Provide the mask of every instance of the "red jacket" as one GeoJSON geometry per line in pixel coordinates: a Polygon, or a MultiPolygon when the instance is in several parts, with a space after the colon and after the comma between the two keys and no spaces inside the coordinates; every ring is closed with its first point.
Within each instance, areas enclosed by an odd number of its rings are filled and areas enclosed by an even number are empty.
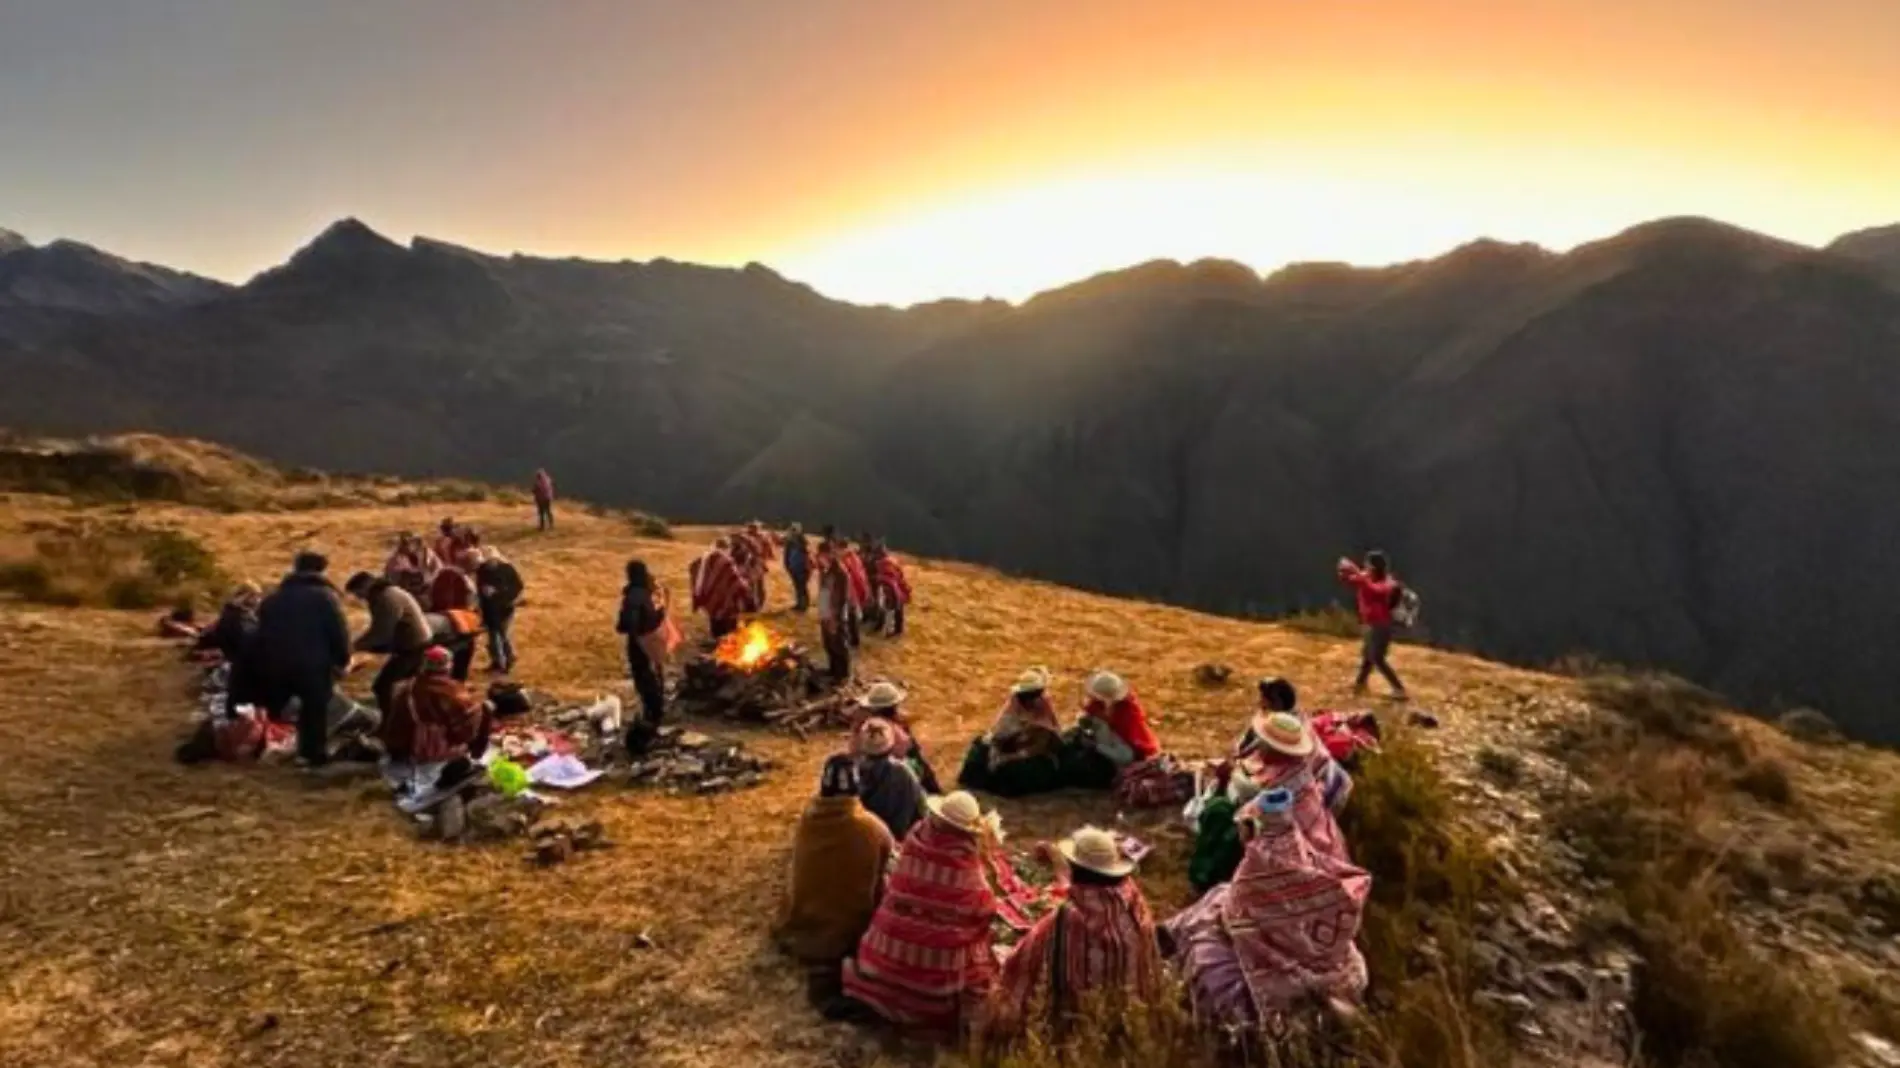
{"type": "Polygon", "coordinates": [[[436,613],[445,613],[451,611],[466,611],[475,609],[477,604],[477,592],[469,576],[459,569],[450,567],[442,569],[431,583],[428,592],[428,611],[436,613]]]}
{"type": "Polygon", "coordinates": [[[876,577],[879,585],[890,590],[898,605],[907,607],[913,595],[904,570],[895,557],[888,553],[878,558],[876,565],[876,577]]]}
{"type": "Polygon", "coordinates": [[[850,601],[853,607],[862,608],[870,601],[871,590],[867,572],[860,556],[856,550],[847,549],[840,555],[840,562],[847,574],[850,601]]]}
{"type": "Polygon", "coordinates": [[[1342,580],[1355,589],[1358,613],[1361,623],[1370,626],[1390,626],[1393,622],[1393,610],[1399,587],[1398,582],[1389,575],[1383,579],[1375,579],[1370,572],[1348,561],[1340,567],[1339,573],[1342,580]]]}
{"type": "Polygon", "coordinates": [[[1085,714],[1104,720],[1118,737],[1134,751],[1138,760],[1147,760],[1158,754],[1161,748],[1159,740],[1148,722],[1146,714],[1137,697],[1131,692],[1122,701],[1109,705],[1098,699],[1090,699],[1084,706],[1085,714]]]}

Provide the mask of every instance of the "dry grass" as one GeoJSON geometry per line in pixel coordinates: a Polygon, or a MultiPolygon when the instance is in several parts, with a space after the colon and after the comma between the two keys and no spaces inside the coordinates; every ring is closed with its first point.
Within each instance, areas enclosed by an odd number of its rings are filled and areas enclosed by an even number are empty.
{"type": "Polygon", "coordinates": [[[228,583],[213,554],[197,538],[178,530],[149,528],[117,521],[102,523],[71,523],[40,533],[32,539],[30,552],[17,552],[0,558],[0,593],[9,593],[31,603],[69,607],[88,606],[124,609],[148,609],[164,605],[190,605],[211,600],[222,594],[228,583]]]}
{"type": "MultiPolygon", "coordinates": [[[[566,816],[601,819],[618,847],[544,872],[523,865],[513,848],[445,848],[418,842],[372,783],[313,785],[277,768],[178,768],[169,758],[193,699],[175,648],[150,638],[151,614],[0,602],[0,744],[17,762],[0,784],[0,937],[0,1053],[19,1063],[224,1066],[334,1064],[588,1066],[627,1063],[675,1068],[927,1064],[936,1056],[819,1019],[806,1005],[802,972],[771,950],[765,931],[782,885],[788,835],[833,744],[745,731],[746,740],[787,766],[762,788],[733,798],[668,797],[602,783],[568,799],[566,816]],[[206,819],[170,818],[196,805],[217,809],[206,819]]],[[[944,768],[996,712],[1005,683],[1031,662],[1051,665],[1071,701],[1090,669],[1118,667],[1137,685],[1170,749],[1189,755],[1223,751],[1251,708],[1250,690],[1197,684],[1197,664],[1232,663],[1244,679],[1274,672],[1296,679],[1309,706],[1350,708],[1355,643],[1007,579],[980,568],[920,562],[909,637],[867,646],[860,672],[906,680],[924,743],[944,768]]],[[[1398,657],[1418,704],[1438,713],[1444,728],[1402,739],[1362,776],[1353,804],[1355,845],[1381,879],[1367,929],[1381,1031],[1358,1047],[1360,1064],[1464,1064],[1487,1043],[1468,1039],[1457,924],[1427,953],[1414,953],[1420,916],[1449,924],[1487,884],[1469,839],[1437,836],[1446,808],[1431,760],[1468,755],[1520,714],[1523,695],[1564,689],[1556,680],[1409,646],[1398,657]]],[[[529,590],[516,630],[524,682],[568,699],[627,689],[613,619],[623,561],[638,553],[677,586],[704,531],[679,531],[679,541],[635,538],[625,516],[592,517],[565,508],[555,533],[535,534],[531,509],[494,500],[454,508],[519,563],[529,590]]],[[[434,501],[409,507],[225,514],[171,505],[141,506],[139,525],[189,530],[231,575],[271,578],[305,545],[326,550],[339,573],[379,563],[392,533],[431,525],[442,513],[434,501]]],[[[1188,840],[1174,813],[1119,813],[1121,825],[1157,846],[1141,877],[1162,916],[1186,902],[1188,840]]],[[[1024,845],[1118,817],[1101,796],[1064,795],[1000,804],[1013,841],[1024,845]]],[[[110,518],[47,497],[0,502],[0,544],[27,544],[50,523],[110,518]]],[[[812,620],[780,614],[774,621],[815,645],[812,620]]],[[[773,603],[790,599],[774,574],[773,603]]]]}

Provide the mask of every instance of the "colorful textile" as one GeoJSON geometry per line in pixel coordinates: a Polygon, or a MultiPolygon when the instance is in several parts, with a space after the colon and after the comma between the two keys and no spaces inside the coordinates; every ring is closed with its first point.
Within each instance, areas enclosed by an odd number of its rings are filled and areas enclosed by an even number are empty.
{"type": "Polygon", "coordinates": [[[392,759],[422,764],[446,761],[466,754],[470,744],[487,731],[488,715],[483,703],[462,684],[447,676],[430,673],[396,684],[388,713],[380,728],[381,737],[392,759]]]}
{"type": "Polygon", "coordinates": [[[801,818],[793,840],[790,878],[774,931],[775,940],[793,956],[806,961],[837,961],[850,954],[866,931],[876,908],[895,841],[883,822],[866,810],[855,793],[814,799],[801,818]]]}
{"type": "Polygon", "coordinates": [[[1074,884],[1054,890],[1065,894],[1068,900],[1041,918],[1008,959],[989,1007],[987,1025],[992,1036],[1005,1039],[1032,1025],[1030,1010],[1041,1005],[1058,1018],[1076,1011],[1084,999],[1092,995],[1143,1002],[1161,995],[1163,967],[1152,914],[1136,880],[1128,877],[1113,885],[1074,884]]]}
{"type": "Polygon", "coordinates": [[[553,480],[547,472],[543,470],[536,473],[533,480],[532,492],[534,501],[538,504],[543,505],[551,504],[555,499],[555,492],[553,480]]]}
{"type": "Polygon", "coordinates": [[[1137,760],[1145,761],[1157,755],[1162,747],[1149,722],[1145,710],[1132,690],[1125,698],[1111,705],[1095,698],[1088,700],[1083,707],[1085,715],[1105,721],[1119,738],[1133,751],[1137,760]]]}
{"type": "Polygon", "coordinates": [[[1374,578],[1371,572],[1348,561],[1342,563],[1339,573],[1341,579],[1355,590],[1359,621],[1366,626],[1389,627],[1393,624],[1393,611],[1400,592],[1400,585],[1392,577],[1374,578]]]}
{"type": "Polygon", "coordinates": [[[750,585],[730,554],[714,548],[694,562],[691,569],[693,610],[705,612],[710,620],[733,619],[752,609],[750,585]]]}
{"type": "Polygon", "coordinates": [[[999,711],[988,734],[992,742],[1009,743],[1036,728],[1059,736],[1062,730],[1059,719],[1046,695],[1038,695],[1034,701],[1027,703],[1012,697],[999,711]]]}
{"type": "Polygon", "coordinates": [[[877,558],[875,568],[876,580],[879,587],[888,591],[895,604],[899,606],[907,606],[912,598],[912,590],[903,567],[893,555],[886,552],[877,558]]]}
{"type": "Polygon", "coordinates": [[[1368,873],[1316,846],[1303,833],[1298,819],[1265,819],[1231,882],[1218,887],[1167,925],[1176,947],[1176,965],[1188,983],[1197,1012],[1232,1025],[1245,1026],[1266,1023],[1308,995],[1355,999],[1363,993],[1367,980],[1365,961],[1354,943],[1371,882],[1368,873]]]}
{"type": "Polygon", "coordinates": [[[1126,808],[1150,808],[1169,807],[1187,802],[1194,794],[1194,777],[1192,772],[1184,768],[1169,754],[1159,754],[1151,758],[1138,761],[1121,769],[1113,785],[1118,804],[1126,808]]]}
{"type": "Polygon", "coordinates": [[[1188,868],[1189,886],[1198,893],[1203,893],[1231,879],[1244,855],[1245,847],[1239,835],[1235,818],[1239,809],[1236,802],[1224,794],[1209,798],[1201,807],[1196,822],[1196,837],[1188,868]]]}
{"type": "Polygon", "coordinates": [[[1348,714],[1331,711],[1322,711],[1313,717],[1310,725],[1316,737],[1335,761],[1342,764],[1352,761],[1362,751],[1377,752],[1380,743],[1377,722],[1370,714],[1348,714]]]}
{"type": "Polygon", "coordinates": [[[904,840],[883,898],[854,958],[844,965],[844,993],[894,1024],[915,1027],[941,1037],[954,1037],[989,993],[995,977],[995,960],[990,948],[991,926],[997,915],[998,900],[985,875],[985,847],[981,838],[928,817],[904,840]]]}
{"type": "Polygon", "coordinates": [[[923,816],[925,797],[923,788],[908,764],[890,755],[862,757],[858,768],[860,797],[868,811],[884,823],[895,840],[902,841],[923,816]]]}
{"type": "Polygon", "coordinates": [[[848,580],[848,594],[851,607],[862,610],[871,600],[871,588],[867,572],[861,558],[855,549],[846,548],[839,555],[839,561],[843,568],[848,580]]]}

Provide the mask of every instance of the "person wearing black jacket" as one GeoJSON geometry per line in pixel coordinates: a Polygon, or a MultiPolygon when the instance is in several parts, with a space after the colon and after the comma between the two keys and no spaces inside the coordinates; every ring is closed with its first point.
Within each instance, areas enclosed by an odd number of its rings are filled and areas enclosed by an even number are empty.
{"type": "Polygon", "coordinates": [[[491,673],[510,674],[514,669],[517,659],[511,635],[511,628],[517,605],[525,587],[518,570],[493,547],[489,546],[481,550],[481,560],[474,575],[478,593],[478,605],[487,637],[491,673]]]}
{"type": "Polygon", "coordinates": [[[616,626],[617,633],[625,636],[630,675],[642,703],[642,718],[629,726],[626,740],[629,751],[637,754],[645,749],[662,721],[665,701],[664,684],[654,646],[663,639],[660,634],[666,620],[665,609],[644,561],[636,559],[626,565],[626,584],[616,626]]]}
{"type": "Polygon", "coordinates": [[[297,556],[291,574],[260,604],[256,637],[256,659],[265,678],[272,714],[282,710],[293,696],[300,702],[297,741],[299,760],[312,766],[328,762],[326,711],[330,706],[335,683],[347,670],[351,660],[349,630],[338,593],[325,576],[327,561],[320,554],[305,552],[297,556]]]}

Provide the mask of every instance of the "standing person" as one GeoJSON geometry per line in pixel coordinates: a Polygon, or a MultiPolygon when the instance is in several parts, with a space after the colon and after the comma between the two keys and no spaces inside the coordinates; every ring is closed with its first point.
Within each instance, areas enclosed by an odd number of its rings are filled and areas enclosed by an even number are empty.
{"type": "Polygon", "coordinates": [[[690,568],[693,610],[706,612],[710,632],[715,639],[721,638],[737,629],[740,616],[746,609],[749,599],[748,585],[732,554],[733,548],[731,539],[722,537],[703,555],[694,561],[690,568]]]}
{"type": "Polygon", "coordinates": [[[326,577],[327,560],[313,551],[297,555],[291,572],[259,606],[254,652],[273,711],[283,708],[293,696],[300,704],[297,738],[298,759],[307,766],[321,765],[328,760],[326,714],[336,682],[347,670],[351,661],[348,627],[338,593],[326,577]]]}
{"type": "Polygon", "coordinates": [[[838,556],[848,578],[850,610],[846,622],[846,629],[850,646],[854,649],[861,647],[861,626],[864,609],[871,599],[871,588],[866,567],[858,551],[847,541],[839,538],[836,542],[838,556]]]}
{"type": "Polygon", "coordinates": [[[456,520],[452,517],[445,517],[438,526],[438,535],[433,546],[437,558],[445,565],[449,565],[459,557],[463,545],[463,541],[456,520]]]}
{"type": "Polygon", "coordinates": [[[746,574],[751,583],[751,602],[753,611],[763,611],[766,603],[766,579],[772,560],[777,554],[778,547],[773,536],[765,530],[761,521],[754,519],[738,537],[749,545],[750,565],[746,574]]]}
{"type": "Polygon", "coordinates": [[[808,610],[810,603],[809,582],[812,568],[809,545],[800,524],[793,522],[786,531],[783,546],[783,565],[793,586],[795,595],[794,612],[804,612],[808,610]]]}
{"type": "Polygon", "coordinates": [[[625,637],[630,676],[643,706],[641,719],[629,725],[626,742],[629,753],[639,754],[647,749],[663,719],[665,702],[664,665],[669,644],[667,632],[671,624],[667,618],[664,592],[657,588],[644,561],[636,559],[628,561],[625,570],[626,580],[615,631],[625,637]]]}
{"type": "Polygon", "coordinates": [[[552,530],[554,526],[554,517],[553,506],[555,495],[553,480],[545,469],[538,469],[533,477],[532,493],[537,512],[538,527],[542,531],[552,530]]]}
{"type": "Polygon", "coordinates": [[[1403,591],[1399,583],[1391,576],[1388,558],[1383,551],[1373,550],[1367,553],[1363,567],[1346,558],[1341,558],[1338,564],[1339,578],[1355,590],[1359,619],[1365,630],[1360,668],[1354,685],[1355,693],[1364,693],[1370,674],[1376,669],[1391,687],[1394,697],[1403,701],[1407,695],[1404,685],[1387,660],[1393,632],[1395,609],[1403,591]]]}
{"type": "Polygon", "coordinates": [[[438,571],[427,592],[426,603],[427,610],[432,613],[464,612],[477,610],[478,592],[472,576],[479,564],[479,558],[472,552],[464,550],[451,559],[452,563],[438,571]]]}
{"type": "Polygon", "coordinates": [[[902,637],[905,625],[905,609],[912,597],[912,591],[902,564],[889,550],[881,538],[870,543],[871,571],[876,601],[880,606],[885,636],[891,638],[902,637]]]}
{"type": "Polygon", "coordinates": [[[511,631],[516,606],[525,587],[517,569],[493,545],[482,549],[475,574],[482,624],[488,635],[488,648],[491,673],[511,674],[517,662],[511,631]]]}
{"type": "Polygon", "coordinates": [[[361,652],[387,655],[385,662],[371,685],[379,710],[386,720],[390,714],[393,690],[397,683],[414,677],[420,670],[425,652],[434,642],[434,627],[415,598],[402,588],[359,571],[346,584],[345,591],[367,605],[371,618],[367,630],[354,641],[351,648],[361,652]]]}
{"type": "Polygon", "coordinates": [[[852,674],[848,619],[850,611],[848,576],[840,560],[826,542],[821,548],[817,558],[818,574],[818,618],[827,659],[827,673],[833,684],[842,685],[850,680],[852,674]]]}

